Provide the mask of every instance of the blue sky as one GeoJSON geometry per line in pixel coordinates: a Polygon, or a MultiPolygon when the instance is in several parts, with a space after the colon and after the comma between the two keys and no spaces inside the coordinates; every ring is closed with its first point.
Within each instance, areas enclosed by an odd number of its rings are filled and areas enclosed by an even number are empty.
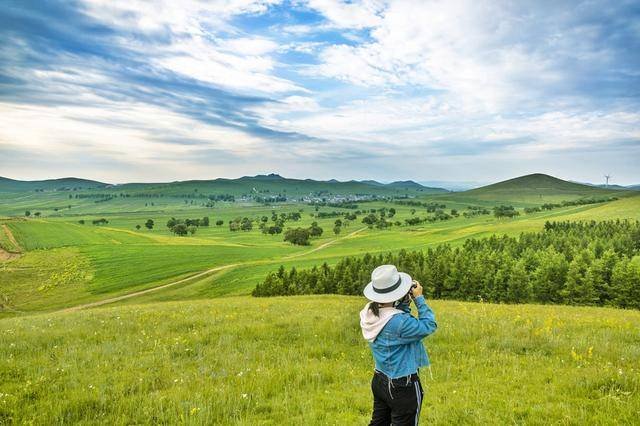
{"type": "Polygon", "coordinates": [[[289,177],[329,179],[434,180],[491,182],[533,172],[549,173],[562,178],[600,183],[607,172],[617,184],[640,183],[640,5],[637,1],[533,2],[390,0],[270,0],[164,1],[104,0],[37,1],[19,0],[0,3],[0,175],[23,179],[77,176],[112,182],[202,179],[276,172],[289,177]]]}

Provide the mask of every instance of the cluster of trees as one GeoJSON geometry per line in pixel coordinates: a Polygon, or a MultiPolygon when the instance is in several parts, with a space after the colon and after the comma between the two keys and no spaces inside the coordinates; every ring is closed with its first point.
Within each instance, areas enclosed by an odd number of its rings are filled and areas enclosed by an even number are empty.
{"type": "Polygon", "coordinates": [[[462,246],[454,248],[445,243],[423,251],[403,251],[393,254],[367,254],[362,257],[346,257],[334,266],[323,265],[299,271],[294,268],[286,271],[282,266],[276,273],[271,273],[252,291],[254,296],[332,293],[358,295],[369,280],[371,271],[380,264],[394,264],[422,283],[428,297],[474,301],[481,300],[499,303],[540,303],[613,306],[640,309],[640,221],[616,221],[599,222],[547,222],[542,232],[522,233],[519,237],[497,236],[481,239],[469,239],[462,246]]]}
{"type": "Polygon", "coordinates": [[[229,230],[233,232],[240,231],[240,230],[245,231],[249,231],[253,229],[253,222],[251,218],[245,217],[239,218],[241,217],[237,217],[229,221],[229,230]]]}
{"type": "MultiPolygon", "coordinates": [[[[31,212],[30,210],[26,210],[25,213],[25,217],[30,217],[32,213],[31,212]]],[[[33,216],[37,217],[40,217],[41,213],[42,212],[35,212],[34,211],[33,216]]]]}
{"type": "Polygon", "coordinates": [[[446,204],[439,203],[435,202],[422,202],[413,200],[401,201],[396,200],[394,203],[399,205],[403,205],[415,207],[423,207],[427,209],[427,212],[434,212],[439,209],[446,209],[446,204]]]}
{"type": "Polygon", "coordinates": [[[265,197],[259,196],[254,196],[254,200],[259,203],[266,204],[271,204],[279,202],[285,202],[287,201],[287,197],[283,195],[276,195],[274,196],[265,197]]]}
{"type": "Polygon", "coordinates": [[[560,203],[546,203],[539,207],[528,207],[524,209],[525,214],[529,214],[562,207],[583,205],[601,203],[618,200],[618,197],[609,197],[607,198],[584,198],[576,200],[570,201],[563,201],[560,203]]]}
{"type": "Polygon", "coordinates": [[[493,209],[494,216],[497,218],[505,218],[503,217],[512,218],[518,216],[519,216],[519,212],[515,210],[514,206],[509,206],[502,205],[498,206],[495,206],[493,209]]]}
{"type": "Polygon", "coordinates": [[[105,198],[110,199],[114,196],[110,193],[82,193],[80,194],[69,194],[69,198],[81,199],[94,198],[103,199],[105,198]]]}
{"type": "Polygon", "coordinates": [[[463,212],[463,217],[467,218],[471,218],[477,216],[484,215],[488,215],[492,213],[487,209],[488,208],[477,206],[467,206],[467,211],[463,212]]]}
{"type": "MultiPolygon", "coordinates": [[[[181,236],[186,236],[189,232],[192,236],[196,232],[198,227],[203,226],[208,227],[210,222],[209,217],[206,216],[202,218],[192,219],[177,219],[173,217],[168,220],[166,225],[173,234],[181,236]]],[[[150,222],[148,220],[145,226],[150,222]]],[[[151,225],[153,226],[153,222],[151,225]]]]}
{"type": "Polygon", "coordinates": [[[428,222],[444,221],[459,216],[457,210],[453,209],[451,210],[451,214],[447,213],[440,209],[437,209],[433,215],[424,217],[414,216],[405,220],[405,223],[410,226],[428,222]]]}
{"type": "MultiPolygon", "coordinates": [[[[95,225],[104,225],[109,223],[109,221],[108,220],[104,218],[102,218],[98,219],[92,220],[92,224],[95,225]]],[[[87,222],[83,219],[81,219],[77,221],[79,224],[83,225],[87,222]]],[[[138,228],[139,230],[139,226],[138,224],[138,228]]]]}
{"type": "Polygon", "coordinates": [[[325,206],[337,208],[352,209],[354,210],[358,208],[358,204],[349,201],[333,202],[328,202],[322,201],[324,202],[312,202],[307,204],[312,205],[317,207],[317,208],[325,206]]]}
{"type": "Polygon", "coordinates": [[[284,241],[289,242],[295,245],[310,245],[310,238],[315,237],[321,236],[323,232],[323,228],[319,227],[317,222],[313,222],[309,228],[300,228],[302,227],[288,229],[285,233],[284,237],[284,241]]]}
{"type": "MultiPolygon", "coordinates": [[[[144,226],[149,230],[152,230],[155,224],[154,220],[153,219],[149,219],[145,222],[144,226]]],[[[137,224],[136,227],[137,230],[141,229],[141,225],[137,224]]]]}
{"type": "Polygon", "coordinates": [[[330,212],[317,212],[314,216],[319,219],[327,218],[344,217],[347,213],[336,211],[332,211],[330,212]]]}
{"type": "Polygon", "coordinates": [[[269,217],[263,215],[260,219],[260,223],[259,228],[262,233],[271,235],[283,233],[284,225],[287,221],[299,221],[301,218],[302,209],[297,210],[296,212],[282,213],[278,214],[274,211],[272,211],[271,218],[271,225],[269,222],[269,217]]]}

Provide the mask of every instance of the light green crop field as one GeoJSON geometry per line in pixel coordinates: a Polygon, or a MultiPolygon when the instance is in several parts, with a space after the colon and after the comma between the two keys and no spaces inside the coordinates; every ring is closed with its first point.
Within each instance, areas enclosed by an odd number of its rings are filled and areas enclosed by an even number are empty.
{"type": "MultiPolygon", "coordinates": [[[[358,312],[366,302],[360,297],[306,296],[300,297],[261,299],[245,297],[113,307],[72,313],[55,313],[0,321],[0,423],[53,424],[66,423],[139,424],[338,425],[367,424],[371,408],[370,383],[373,363],[369,348],[360,333],[358,312]]],[[[634,424],[640,416],[640,313],[615,309],[520,305],[497,305],[443,301],[432,301],[439,329],[424,341],[432,361],[433,381],[427,369],[419,372],[426,393],[420,424],[634,424]]]]}
{"type": "MultiPolygon", "coordinates": [[[[249,296],[255,285],[280,266],[302,268],[335,263],[346,256],[427,248],[442,243],[460,245],[469,238],[542,230],[545,221],[631,219],[640,220],[640,194],[629,191],[583,190],[569,183],[549,192],[547,178],[535,178],[532,191],[518,192],[511,182],[488,191],[421,195],[413,201],[446,203],[445,211],[466,211],[468,206],[514,205],[522,214],[510,220],[487,215],[406,226],[404,219],[428,216],[425,206],[414,207],[385,201],[359,202],[359,210],[395,207],[400,225],[381,230],[367,228],[358,217],[335,236],[332,230],[335,219],[310,217],[317,212],[353,212],[343,208],[287,202],[272,206],[246,202],[217,202],[213,208],[171,197],[155,199],[121,197],[98,203],[90,199],[68,199],[67,193],[0,193],[0,424],[112,423],[195,424],[366,424],[371,410],[370,382],[373,359],[359,333],[358,312],[365,300],[357,297],[322,296],[258,299],[249,296]],[[295,246],[283,241],[283,235],[264,235],[258,230],[231,232],[227,222],[237,217],[271,217],[271,213],[301,212],[302,219],[284,227],[308,227],[315,220],[325,231],[308,246],[295,246]],[[522,208],[590,196],[613,196],[618,200],[525,214],[522,208]],[[186,237],[172,236],[165,224],[171,218],[199,218],[208,215],[211,224],[186,237]],[[152,231],[143,227],[148,218],[156,222],[152,231]],[[91,225],[91,220],[106,218],[106,225],[91,225]],[[40,217],[24,217],[24,211],[40,212],[40,217]]],[[[640,415],[640,312],[611,309],[523,305],[514,306],[433,301],[440,329],[426,341],[433,364],[433,381],[426,370],[420,373],[427,392],[421,424],[632,424],[640,415]]]]}

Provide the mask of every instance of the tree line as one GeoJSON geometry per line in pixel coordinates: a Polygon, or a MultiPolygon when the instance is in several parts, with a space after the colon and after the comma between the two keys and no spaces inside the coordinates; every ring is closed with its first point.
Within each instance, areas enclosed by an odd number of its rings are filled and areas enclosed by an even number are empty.
{"type": "Polygon", "coordinates": [[[410,251],[402,250],[397,253],[369,254],[359,257],[346,257],[332,267],[325,263],[307,270],[285,269],[282,265],[277,272],[270,273],[251,293],[255,296],[265,296],[330,293],[335,294],[360,295],[364,286],[369,281],[371,271],[380,264],[394,264],[422,283],[427,297],[471,301],[480,300],[497,303],[530,303],[610,306],[640,309],[640,221],[615,220],[599,222],[547,222],[542,231],[523,233],[516,237],[496,235],[480,239],[468,239],[462,246],[454,247],[448,244],[441,244],[423,251],[410,251]]]}
{"type": "Polygon", "coordinates": [[[552,210],[552,209],[570,206],[575,206],[593,204],[608,202],[617,200],[617,197],[597,198],[582,198],[577,200],[567,201],[563,201],[560,203],[546,203],[538,207],[528,207],[524,209],[524,213],[529,214],[539,212],[546,210],[552,210]]]}
{"type": "MultiPolygon", "coordinates": [[[[189,232],[192,236],[197,230],[201,226],[208,227],[210,222],[210,218],[206,216],[202,218],[190,219],[177,219],[173,217],[168,220],[166,225],[169,230],[176,235],[183,236],[187,235],[189,232]]],[[[154,226],[151,223],[151,227],[150,229],[154,226]]]]}

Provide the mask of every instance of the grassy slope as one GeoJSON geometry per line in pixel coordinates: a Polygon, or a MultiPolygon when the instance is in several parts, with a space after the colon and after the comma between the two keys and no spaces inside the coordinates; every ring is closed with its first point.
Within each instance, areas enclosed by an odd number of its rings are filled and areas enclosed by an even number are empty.
{"type": "Polygon", "coordinates": [[[499,202],[506,202],[521,206],[530,206],[553,202],[557,202],[587,197],[616,197],[627,196],[630,191],[622,191],[610,190],[566,181],[544,174],[532,174],[459,193],[442,195],[443,199],[455,199],[460,201],[499,202]]]}
{"type": "MultiPolygon", "coordinates": [[[[371,410],[370,382],[373,364],[369,349],[359,333],[358,313],[365,301],[359,297],[311,296],[267,299],[236,298],[122,307],[0,320],[0,423],[99,423],[212,424],[366,424],[371,410]]],[[[640,313],[613,309],[523,305],[513,306],[432,301],[440,329],[425,341],[433,364],[433,382],[426,371],[420,371],[426,394],[421,424],[634,424],[640,409],[640,313]]]]}

